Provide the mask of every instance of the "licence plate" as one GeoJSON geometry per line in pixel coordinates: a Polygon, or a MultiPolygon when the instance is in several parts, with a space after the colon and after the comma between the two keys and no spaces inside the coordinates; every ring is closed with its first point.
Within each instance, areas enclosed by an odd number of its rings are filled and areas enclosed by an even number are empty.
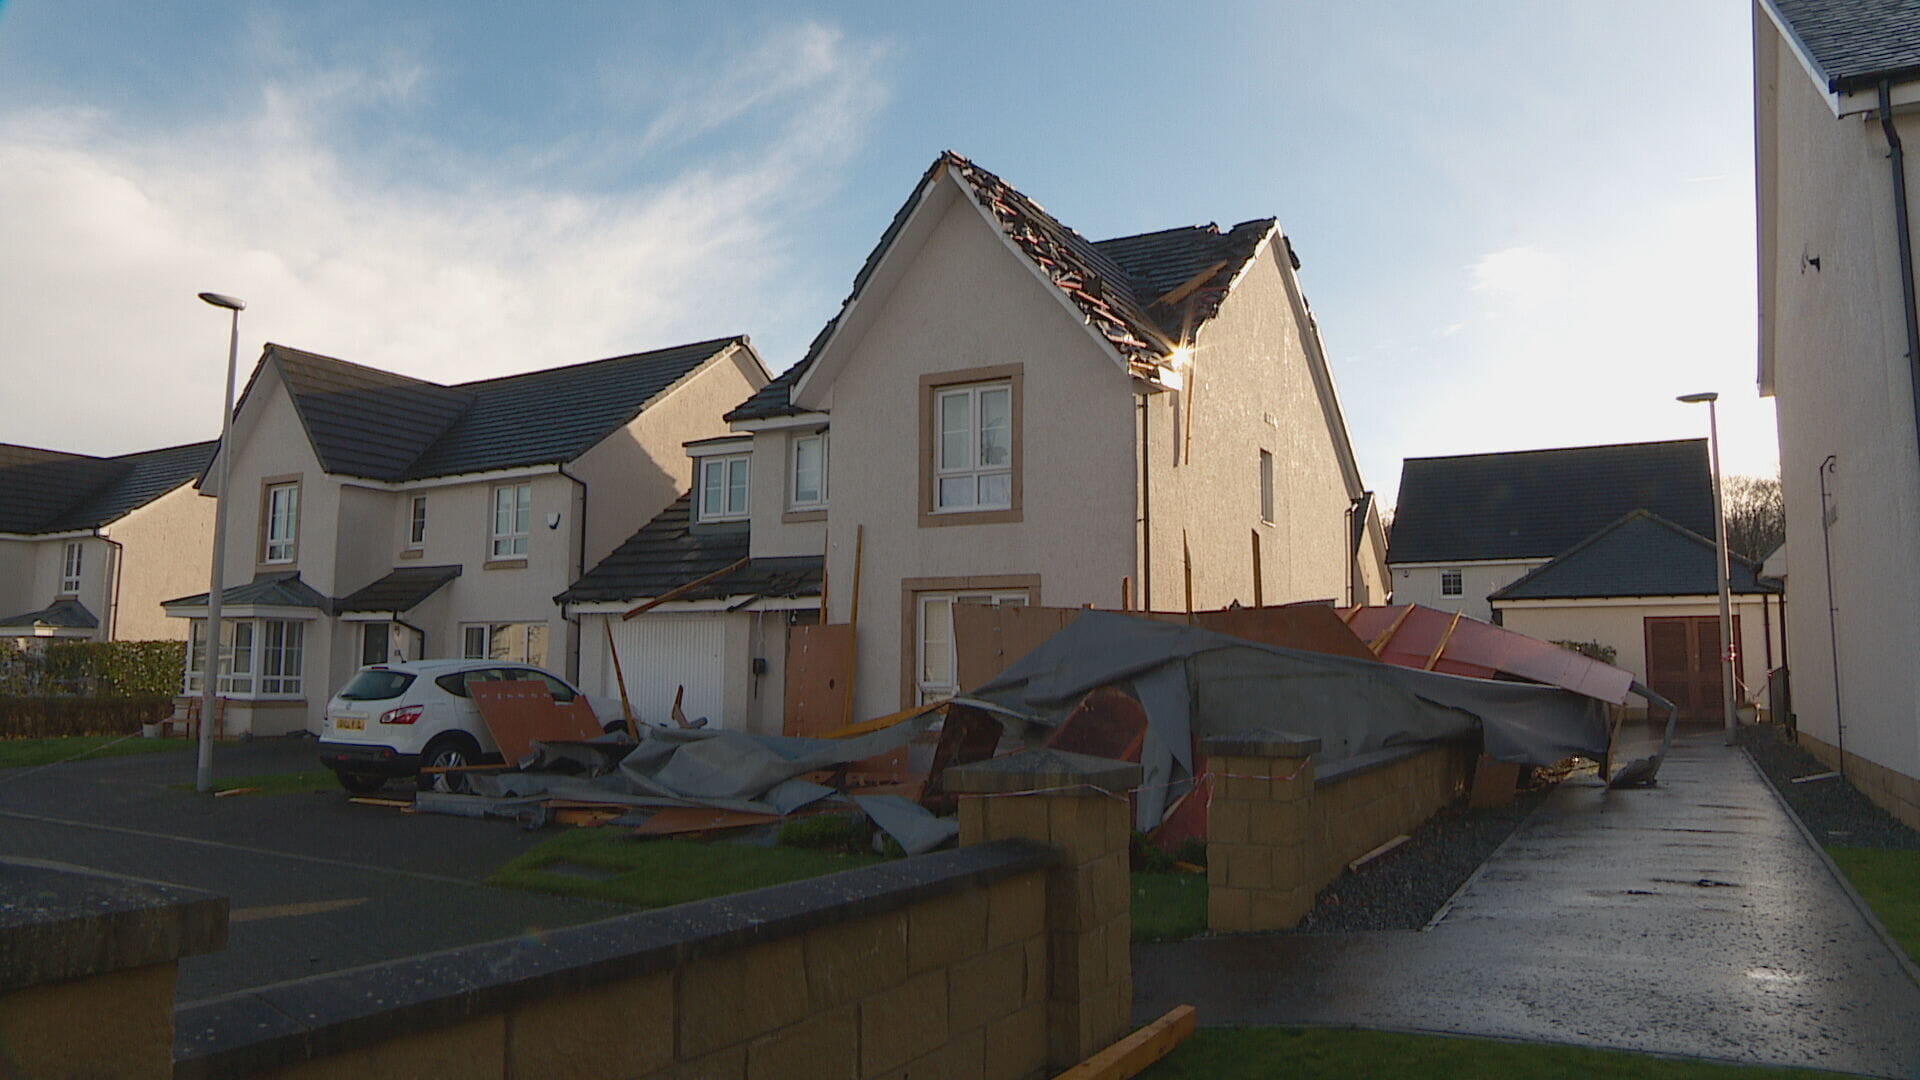
{"type": "Polygon", "coordinates": [[[365,721],[364,717],[344,716],[336,719],[335,726],[337,730],[350,731],[365,731],[365,721]]]}

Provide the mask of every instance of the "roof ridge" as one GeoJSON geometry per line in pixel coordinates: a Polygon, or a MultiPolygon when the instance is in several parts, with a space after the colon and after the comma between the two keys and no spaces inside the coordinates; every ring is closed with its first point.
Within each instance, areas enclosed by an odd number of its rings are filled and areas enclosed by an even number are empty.
{"type": "Polygon", "coordinates": [[[1457,460],[1469,458],[1512,457],[1518,456],[1633,447],[1642,447],[1704,443],[1708,441],[1704,436],[1661,440],[1636,441],[1561,447],[1549,447],[1520,450],[1475,452],[1447,455],[1433,455],[1403,458],[1404,462],[1457,460]]]}
{"type": "Polygon", "coordinates": [[[291,354],[305,359],[321,361],[390,378],[442,389],[453,389],[449,385],[411,375],[294,347],[268,341],[264,347],[264,353],[291,354]]]}
{"type": "Polygon", "coordinates": [[[653,357],[666,353],[706,346],[718,346],[726,344],[750,344],[749,336],[744,333],[668,346],[550,367],[445,385],[449,389],[464,390],[547,374],[577,370],[593,366],[653,357]]]}

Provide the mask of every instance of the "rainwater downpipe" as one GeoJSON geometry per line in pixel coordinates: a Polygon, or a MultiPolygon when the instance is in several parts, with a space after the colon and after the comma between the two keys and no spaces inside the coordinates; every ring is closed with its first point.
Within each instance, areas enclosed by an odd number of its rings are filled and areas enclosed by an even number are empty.
{"type": "Polygon", "coordinates": [[[1920,311],[1916,310],[1911,233],[1907,197],[1903,146],[1892,116],[1891,80],[1882,79],[1878,85],[1879,116],[1883,132],[1888,142],[1894,202],[1894,215],[1909,366],[1911,375],[1917,448],[1920,448],[1920,311]]]}
{"type": "Polygon", "coordinates": [[[1142,551],[1140,583],[1139,610],[1152,612],[1152,537],[1150,493],[1151,489],[1149,423],[1149,395],[1142,393],[1140,397],[1140,436],[1142,551]]]}
{"type": "Polygon", "coordinates": [[[416,634],[419,642],[419,656],[415,659],[425,659],[429,656],[427,643],[428,639],[427,633],[422,629],[401,619],[395,614],[391,621],[395,624],[410,630],[416,634]]]}
{"type": "Polygon", "coordinates": [[[108,615],[106,640],[112,641],[117,639],[118,617],[123,569],[124,548],[121,543],[113,540],[104,534],[99,527],[95,527],[93,535],[113,548],[113,576],[108,615]]]}
{"type": "Polygon", "coordinates": [[[1833,588],[1831,553],[1828,477],[1837,464],[1837,455],[1829,454],[1819,466],[1819,478],[1826,584],[1829,613],[1829,630],[1835,710],[1838,770],[1844,780],[1846,773],[1844,742],[1844,725],[1841,710],[1840,675],[1838,660],[1836,606],[1833,588]]]}
{"type": "MultiPolygon", "coordinates": [[[[588,485],[584,480],[566,471],[565,462],[556,465],[557,473],[576,484],[579,490],[578,539],[576,561],[576,570],[568,586],[584,577],[587,536],[588,485]]],[[[567,676],[577,684],[581,678],[582,626],[579,616],[569,614],[569,605],[561,604],[562,617],[571,627],[567,676]]]]}

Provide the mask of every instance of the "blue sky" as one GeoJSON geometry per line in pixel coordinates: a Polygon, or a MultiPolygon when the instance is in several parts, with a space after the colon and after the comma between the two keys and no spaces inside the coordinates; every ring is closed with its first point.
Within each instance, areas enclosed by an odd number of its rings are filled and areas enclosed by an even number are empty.
{"type": "Polygon", "coordinates": [[[745,331],[776,370],[796,361],[921,170],[944,147],[972,156],[1093,239],[1178,225],[1276,216],[1294,240],[1368,484],[1393,501],[1402,457],[1701,435],[1707,418],[1674,394],[1717,388],[1728,472],[1774,470],[1772,406],[1756,397],[1749,6],[1732,0],[1607,3],[800,4],[220,3],[0,0],[0,411],[0,440],[111,454],[214,434],[226,323],[193,297],[206,288],[243,296],[242,360],[268,339],[441,381],[484,377],[745,331]]]}

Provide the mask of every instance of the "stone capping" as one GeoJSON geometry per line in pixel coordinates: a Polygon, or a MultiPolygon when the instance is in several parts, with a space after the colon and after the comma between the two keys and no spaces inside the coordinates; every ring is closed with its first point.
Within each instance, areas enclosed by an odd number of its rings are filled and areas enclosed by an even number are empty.
{"type": "Polygon", "coordinates": [[[1202,749],[1210,756],[1278,758],[1303,758],[1322,751],[1322,741],[1318,737],[1276,729],[1264,728],[1231,732],[1207,737],[1202,740],[1202,749]]]}
{"type": "Polygon", "coordinates": [[[196,889],[113,875],[64,864],[12,858],[0,860],[0,993],[46,983],[76,979],[162,963],[225,948],[227,935],[227,900],[223,897],[196,889]]]}
{"type": "Polygon", "coordinates": [[[1322,787],[1352,779],[1356,776],[1393,765],[1414,758],[1428,751],[1467,741],[1463,740],[1445,740],[1441,741],[1395,745],[1374,750],[1322,766],[1315,777],[1316,787],[1322,787]]]}
{"type": "Polygon", "coordinates": [[[1002,794],[1043,791],[1049,794],[1072,795],[1077,788],[1085,795],[1124,791],[1139,786],[1143,774],[1141,765],[1059,750],[1045,749],[1026,751],[947,769],[942,776],[943,791],[961,794],[1002,794]]]}
{"type": "Polygon", "coordinates": [[[475,945],[266,986],[181,1007],[175,1014],[175,1080],[240,1078],[535,1003],[553,996],[678,967],[698,957],[786,937],[1052,867],[1062,856],[1050,846],[1031,841],[1005,840],[834,873],[826,876],[546,932],[475,945]]]}

